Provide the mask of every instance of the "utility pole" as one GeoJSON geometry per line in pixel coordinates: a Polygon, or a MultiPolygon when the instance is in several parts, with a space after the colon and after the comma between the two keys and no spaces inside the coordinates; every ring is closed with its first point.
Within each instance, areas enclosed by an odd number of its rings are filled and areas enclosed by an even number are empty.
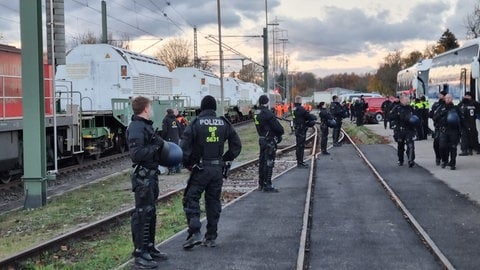
{"type": "MultiPolygon", "coordinates": [[[[47,59],[52,68],[52,79],[51,83],[53,94],[52,92],[53,100],[52,98],[54,132],[53,137],[57,139],[57,110],[54,75],[55,75],[57,65],[66,65],[66,59],[65,32],[64,0],[46,0],[45,3],[46,8],[47,36],[47,59]]],[[[56,142],[54,145],[54,170],[49,172],[49,176],[51,179],[56,177],[56,173],[58,172],[58,146],[56,142]]]]}
{"type": "Polygon", "coordinates": [[[199,68],[199,63],[198,52],[197,35],[197,29],[195,25],[194,28],[194,66],[195,68],[199,68]]]}
{"type": "Polygon", "coordinates": [[[264,70],[264,92],[267,93],[268,93],[269,83],[268,79],[269,67],[268,45],[268,29],[266,26],[264,29],[263,27],[264,54],[264,66],[263,64],[264,70]]]}
{"type": "Polygon", "coordinates": [[[218,37],[219,49],[220,69],[220,83],[221,101],[221,105],[219,110],[219,114],[223,116],[224,114],[224,107],[223,105],[224,101],[224,97],[223,76],[224,69],[223,60],[223,50],[222,46],[221,25],[221,17],[220,0],[217,0],[217,4],[218,22],[218,37]]]}
{"type": "Polygon", "coordinates": [[[267,0],[265,0],[265,19],[266,19],[265,23],[265,28],[263,28],[264,48],[264,66],[263,64],[264,70],[264,93],[268,93],[269,84],[268,79],[269,68],[268,61],[269,63],[268,50],[268,15],[267,0]]]}
{"type": "MultiPolygon", "coordinates": [[[[276,64],[276,60],[275,53],[276,55],[275,48],[275,37],[276,27],[274,27],[279,25],[276,20],[274,21],[276,22],[267,24],[267,26],[269,25],[273,26],[272,33],[272,56],[273,74],[273,87],[271,88],[275,88],[275,82],[276,64]]],[[[268,56],[268,38],[267,40],[267,58],[268,56]]],[[[268,33],[268,30],[267,31],[268,33]]],[[[268,89],[267,90],[268,92],[268,89]]]]}
{"type": "Polygon", "coordinates": [[[45,112],[44,104],[45,100],[44,91],[42,43],[42,14],[41,10],[42,6],[41,0],[20,0],[20,27],[22,47],[21,50],[22,77],[23,123],[23,154],[24,170],[22,178],[23,179],[25,196],[24,205],[24,209],[37,208],[46,205],[47,195],[46,166],[46,149],[45,112]]]}
{"type": "Polygon", "coordinates": [[[285,101],[289,102],[292,101],[292,100],[289,88],[288,73],[288,59],[286,59],[285,70],[286,68],[285,85],[285,95],[287,100],[285,101]]]}
{"type": "Polygon", "coordinates": [[[286,72],[286,75],[284,74],[284,83],[283,85],[285,86],[284,93],[284,97],[286,100],[288,96],[287,94],[286,79],[285,79],[288,74],[288,69],[287,67],[287,71],[285,71],[287,66],[285,58],[285,45],[288,41],[288,39],[286,38],[282,38],[278,40],[281,42],[282,42],[283,46],[282,53],[282,64],[281,62],[282,73],[284,73],[286,72]]]}
{"type": "Polygon", "coordinates": [[[101,4],[102,18],[102,42],[103,44],[107,44],[108,42],[107,25],[107,15],[106,4],[105,0],[102,0],[101,4]]]}

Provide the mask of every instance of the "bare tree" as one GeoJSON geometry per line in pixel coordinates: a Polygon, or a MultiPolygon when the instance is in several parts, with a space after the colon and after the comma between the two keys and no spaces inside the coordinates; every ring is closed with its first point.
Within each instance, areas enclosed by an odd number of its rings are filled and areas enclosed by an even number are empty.
{"type": "Polygon", "coordinates": [[[128,34],[124,33],[121,38],[122,39],[117,40],[113,39],[113,38],[112,34],[109,34],[108,39],[108,44],[121,48],[128,50],[130,49],[130,36],[129,38],[128,34]]]}
{"type": "Polygon", "coordinates": [[[193,66],[193,61],[191,49],[192,47],[189,41],[185,39],[180,38],[176,38],[170,40],[166,43],[156,52],[154,56],[164,62],[170,71],[171,71],[177,67],[189,67],[193,66]]]}
{"type": "Polygon", "coordinates": [[[405,68],[412,66],[418,62],[423,59],[423,54],[419,51],[415,50],[411,52],[405,57],[403,58],[402,59],[403,64],[402,67],[405,68]]]}
{"type": "Polygon", "coordinates": [[[88,31],[88,32],[81,34],[76,35],[78,36],[73,37],[72,43],[72,47],[75,47],[81,44],[95,44],[99,43],[99,40],[97,36],[92,32],[88,31]]]}
{"type": "Polygon", "coordinates": [[[257,65],[253,63],[249,63],[249,64],[243,66],[243,68],[239,71],[238,78],[246,82],[257,82],[262,76],[263,69],[257,65]]]}
{"type": "Polygon", "coordinates": [[[213,71],[213,66],[211,62],[207,59],[200,58],[198,59],[199,65],[198,69],[209,71],[213,71]]]}
{"type": "Polygon", "coordinates": [[[425,49],[423,54],[425,58],[429,58],[429,59],[433,58],[436,54],[435,51],[436,45],[434,44],[430,45],[427,45],[425,49]]]}
{"type": "Polygon", "coordinates": [[[476,4],[474,9],[472,13],[466,16],[464,20],[464,25],[467,30],[467,38],[478,38],[480,35],[480,5],[476,4]]]}
{"type": "Polygon", "coordinates": [[[397,74],[402,68],[402,64],[401,51],[397,50],[390,53],[384,58],[384,63],[380,65],[379,69],[378,69],[374,79],[370,81],[368,89],[371,91],[376,91],[380,93],[390,95],[395,92],[396,86],[396,82],[397,74]]]}
{"type": "MultiPolygon", "coordinates": [[[[98,44],[102,43],[102,39],[101,35],[97,35],[91,31],[78,35],[72,39],[72,47],[75,47],[81,44],[98,44]]],[[[113,35],[110,33],[108,37],[107,43],[114,46],[128,50],[130,46],[129,43],[130,43],[130,39],[128,35],[124,34],[120,40],[113,39],[113,35]]]]}

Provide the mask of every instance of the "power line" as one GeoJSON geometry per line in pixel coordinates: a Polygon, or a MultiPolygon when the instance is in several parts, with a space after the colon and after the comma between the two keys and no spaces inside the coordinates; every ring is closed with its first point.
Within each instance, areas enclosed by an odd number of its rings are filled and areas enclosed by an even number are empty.
{"type": "MultiPolygon", "coordinates": [[[[149,32],[131,24],[126,22],[122,20],[107,14],[107,17],[112,19],[121,23],[129,26],[137,30],[150,35],[155,36],[157,36],[153,33],[149,32]]],[[[81,5],[91,9],[101,14],[101,10],[94,8],[77,0],[71,0],[81,5]]]]}

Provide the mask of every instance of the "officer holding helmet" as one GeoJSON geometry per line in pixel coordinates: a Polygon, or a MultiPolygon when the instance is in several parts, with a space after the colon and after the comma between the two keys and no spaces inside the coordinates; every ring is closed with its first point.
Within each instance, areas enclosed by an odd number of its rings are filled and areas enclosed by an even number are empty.
{"type": "Polygon", "coordinates": [[[153,122],[149,119],[152,115],[152,107],[151,100],[145,97],[139,96],[132,100],[132,108],[134,113],[126,133],[130,156],[135,168],[132,173],[131,177],[132,183],[132,190],[135,194],[135,209],[132,215],[131,222],[132,236],[135,248],[133,254],[136,266],[142,268],[150,269],[159,266],[154,259],[166,260],[167,256],[156,248],[154,244],[155,239],[156,217],[156,200],[159,194],[158,181],[158,166],[172,166],[180,163],[182,155],[181,150],[177,145],[165,141],[155,133],[152,126],[153,122]]]}
{"type": "Polygon", "coordinates": [[[460,143],[462,152],[458,155],[463,156],[472,155],[474,148],[480,154],[480,149],[478,141],[478,134],[476,124],[476,118],[480,110],[480,104],[472,98],[472,92],[466,92],[464,97],[460,103],[458,104],[459,110],[461,113],[461,120],[462,126],[460,143]]]}
{"type": "Polygon", "coordinates": [[[397,147],[398,165],[403,167],[404,161],[405,145],[406,147],[406,152],[408,160],[408,164],[410,168],[414,166],[415,154],[414,142],[413,138],[416,132],[416,127],[420,125],[420,120],[418,116],[414,115],[414,109],[409,105],[410,101],[408,96],[403,93],[400,97],[400,104],[396,106],[390,111],[390,115],[391,127],[393,127],[394,133],[393,137],[397,143],[397,147]]]}
{"type": "Polygon", "coordinates": [[[342,124],[342,120],[345,115],[345,111],[341,104],[340,104],[338,96],[334,95],[332,98],[332,102],[330,105],[330,111],[333,116],[334,117],[336,122],[336,126],[333,129],[332,137],[333,141],[333,146],[336,147],[343,145],[339,142],[340,133],[342,124]]]}
{"type": "Polygon", "coordinates": [[[254,122],[259,138],[260,153],[259,156],[259,191],[268,192],[278,192],[278,190],[272,186],[271,178],[272,178],[274,164],[277,146],[277,144],[281,142],[284,132],[284,128],[275,117],[275,115],[269,110],[268,106],[269,98],[265,95],[259,96],[259,108],[254,113],[254,122]]]}
{"type": "Polygon", "coordinates": [[[438,99],[432,106],[430,111],[429,112],[429,118],[433,119],[434,127],[434,131],[432,136],[433,138],[433,148],[435,156],[435,162],[437,166],[440,165],[441,161],[441,157],[439,145],[440,128],[439,123],[435,120],[434,115],[438,108],[439,108],[445,104],[444,98],[447,93],[444,89],[438,93],[439,98],[438,99]]]}
{"type": "Polygon", "coordinates": [[[308,168],[308,164],[303,161],[305,145],[306,141],[306,135],[307,129],[315,124],[316,116],[309,113],[301,104],[301,97],[296,95],[293,111],[293,122],[295,130],[296,142],[296,152],[297,168],[308,168]]]}
{"type": "Polygon", "coordinates": [[[241,153],[241,141],[236,131],[227,119],[223,116],[219,117],[216,116],[216,101],[214,97],[207,95],[202,99],[200,108],[201,112],[186,128],[181,138],[180,145],[183,151],[183,164],[191,172],[184,195],[183,204],[188,226],[188,237],[183,245],[184,249],[188,250],[199,244],[209,247],[216,247],[217,229],[217,225],[220,217],[221,207],[221,202],[220,200],[223,182],[223,178],[226,178],[232,161],[241,153]],[[200,217],[201,213],[199,201],[203,192],[205,192],[205,204],[207,221],[206,232],[202,241],[200,217]],[[224,154],[224,145],[228,140],[228,149],[224,154]]]}
{"type": "Polygon", "coordinates": [[[320,146],[322,155],[330,155],[330,154],[327,150],[327,143],[328,137],[329,127],[335,128],[337,125],[336,121],[334,118],[327,109],[326,107],[326,103],[322,101],[323,102],[320,102],[318,106],[319,110],[319,115],[321,123],[320,125],[321,135],[320,146]]]}
{"type": "Polygon", "coordinates": [[[451,94],[446,94],[444,99],[445,103],[439,106],[434,113],[433,120],[438,123],[439,131],[439,146],[441,162],[441,167],[444,168],[449,165],[451,170],[456,170],[456,165],[457,147],[460,140],[461,129],[460,114],[458,107],[454,105],[452,101],[453,99],[451,94]]]}

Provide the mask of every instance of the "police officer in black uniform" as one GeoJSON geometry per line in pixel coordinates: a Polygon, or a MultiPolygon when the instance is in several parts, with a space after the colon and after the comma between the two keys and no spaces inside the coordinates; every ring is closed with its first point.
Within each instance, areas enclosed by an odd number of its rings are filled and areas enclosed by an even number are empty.
{"type": "Polygon", "coordinates": [[[339,141],[340,133],[342,122],[342,120],[345,115],[345,111],[343,107],[341,105],[338,99],[338,96],[334,95],[332,98],[332,102],[330,105],[330,111],[336,122],[336,126],[334,127],[333,128],[332,134],[333,144],[334,147],[338,147],[342,145],[339,141]]]}
{"type": "Polygon", "coordinates": [[[449,165],[451,170],[456,170],[456,165],[457,147],[460,140],[460,132],[461,128],[460,113],[457,106],[454,105],[452,101],[453,99],[451,94],[446,94],[444,100],[446,101],[442,105],[437,108],[434,114],[434,121],[437,123],[439,131],[439,146],[441,161],[442,162],[441,167],[444,168],[449,165]]]}
{"type": "Polygon", "coordinates": [[[180,143],[183,153],[183,162],[185,167],[191,171],[190,177],[187,184],[184,195],[183,203],[188,225],[188,237],[183,246],[184,249],[190,249],[202,243],[206,246],[213,247],[216,245],[215,241],[217,237],[217,225],[220,217],[221,207],[221,202],[220,200],[223,182],[223,178],[226,178],[231,162],[241,153],[241,141],[236,131],[227,119],[223,116],[219,117],[216,116],[216,101],[214,97],[207,95],[201,101],[200,114],[188,125],[183,133],[180,143]],[[202,242],[200,215],[201,213],[199,201],[203,192],[205,192],[205,204],[207,221],[206,232],[202,242]],[[228,140],[228,149],[224,154],[224,144],[228,140]]]}
{"type": "Polygon", "coordinates": [[[362,94],[357,102],[355,103],[356,117],[356,125],[359,126],[363,125],[364,123],[364,121],[365,113],[368,107],[368,103],[365,102],[364,97],[362,94]]]}
{"type": "Polygon", "coordinates": [[[439,166],[441,162],[441,157],[439,143],[440,129],[439,124],[434,118],[435,111],[441,106],[445,104],[444,98],[447,93],[445,90],[443,90],[439,92],[439,98],[432,106],[430,111],[429,112],[429,116],[433,121],[434,125],[434,129],[432,137],[433,137],[433,148],[435,156],[435,162],[437,166],[439,166]]]}
{"type": "Polygon", "coordinates": [[[476,116],[480,111],[480,107],[479,103],[472,99],[471,92],[466,92],[464,97],[458,105],[461,115],[462,128],[461,133],[461,151],[460,156],[472,155],[474,148],[477,152],[480,151],[478,140],[478,132],[476,126],[476,116]]]}
{"type": "Polygon", "coordinates": [[[413,137],[415,136],[416,130],[415,128],[420,124],[420,120],[418,116],[414,115],[414,110],[409,104],[409,96],[402,94],[400,97],[400,104],[394,107],[390,113],[390,118],[394,131],[394,138],[397,143],[397,147],[398,165],[403,166],[404,162],[405,144],[406,146],[406,151],[408,162],[409,167],[414,167],[415,153],[414,142],[413,137]]]}
{"type": "Polygon", "coordinates": [[[135,265],[142,268],[156,268],[158,264],[153,258],[157,258],[162,260],[167,259],[166,255],[155,248],[154,242],[155,238],[156,218],[156,200],[159,194],[158,181],[158,168],[165,153],[168,150],[166,144],[161,137],[156,135],[152,126],[153,122],[150,119],[152,113],[151,100],[145,97],[140,96],[132,99],[132,106],[134,114],[126,132],[126,137],[128,142],[130,155],[135,168],[132,174],[132,189],[135,194],[135,209],[132,215],[131,222],[132,237],[135,249],[133,255],[135,258],[135,265]]]}
{"type": "Polygon", "coordinates": [[[296,153],[297,167],[302,168],[308,168],[308,164],[303,161],[304,156],[304,152],[306,140],[306,133],[309,127],[313,126],[316,120],[316,116],[311,114],[306,110],[302,107],[301,100],[302,99],[300,96],[296,96],[293,111],[293,120],[295,132],[296,140],[296,153]],[[311,124],[313,120],[313,125],[311,124]]]}
{"type": "MultiPolygon", "coordinates": [[[[181,129],[180,124],[176,118],[176,117],[173,110],[171,109],[167,109],[166,111],[166,115],[162,121],[162,138],[167,141],[174,143],[178,145],[181,134],[181,129]]],[[[168,170],[168,175],[173,174],[177,172],[179,173],[180,171],[180,167],[179,165],[175,167],[169,167],[168,170]]]]}
{"type": "Polygon", "coordinates": [[[284,132],[284,128],[275,117],[275,115],[268,108],[269,98],[265,95],[259,96],[259,106],[254,113],[254,122],[259,138],[260,153],[259,156],[259,190],[265,192],[278,192],[278,190],[272,186],[271,178],[272,178],[274,164],[277,147],[277,144],[281,142],[284,132]]]}
{"type": "Polygon", "coordinates": [[[384,119],[383,118],[384,125],[385,130],[387,128],[387,124],[389,121],[389,113],[391,108],[392,102],[389,96],[386,96],[386,100],[381,104],[381,109],[383,113],[384,119]]]}
{"type": "Polygon", "coordinates": [[[321,124],[320,125],[321,135],[320,146],[322,155],[330,155],[330,154],[327,150],[327,146],[329,127],[334,126],[335,129],[336,123],[336,122],[333,116],[329,112],[326,107],[326,103],[324,102],[320,102],[318,107],[319,109],[319,115],[321,124]],[[332,122],[332,120],[335,121],[335,122],[332,122]]]}

